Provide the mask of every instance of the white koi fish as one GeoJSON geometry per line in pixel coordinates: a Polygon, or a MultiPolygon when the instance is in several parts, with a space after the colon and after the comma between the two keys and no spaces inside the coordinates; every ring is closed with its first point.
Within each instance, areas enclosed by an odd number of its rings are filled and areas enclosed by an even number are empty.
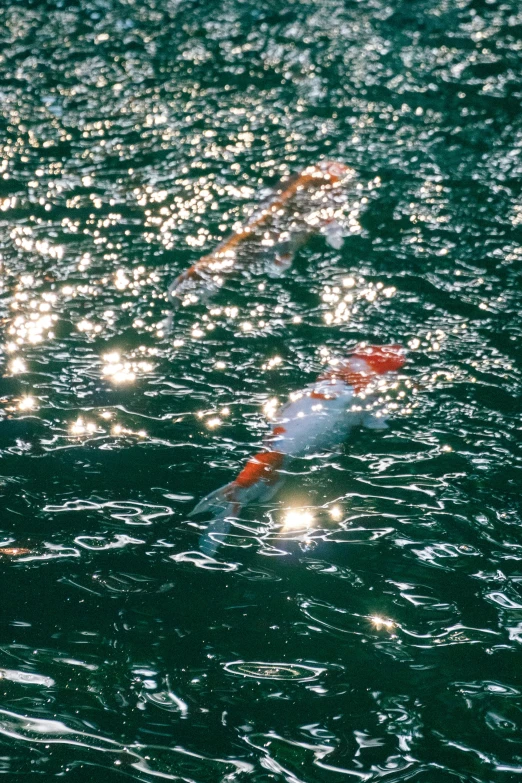
{"type": "Polygon", "coordinates": [[[343,185],[355,176],[355,171],[343,164],[331,161],[323,161],[318,164],[307,167],[297,175],[280,183],[267,203],[254,213],[242,227],[221,242],[211,254],[204,256],[174,280],[168,291],[168,297],[172,304],[187,304],[207,296],[222,285],[225,277],[251,267],[256,259],[269,262],[264,264],[271,276],[276,276],[285,272],[291,265],[296,252],[314,233],[323,232],[330,245],[339,250],[343,242],[342,228],[335,220],[343,185]]]}
{"type": "MultiPolygon", "coordinates": [[[[378,395],[377,386],[382,376],[401,368],[405,360],[404,350],[398,345],[383,346],[367,346],[356,349],[348,358],[333,365],[313,383],[300,392],[290,395],[290,399],[271,423],[271,432],[265,441],[265,449],[249,459],[234,481],[218,489],[199,502],[189,516],[210,512],[214,522],[209,532],[227,532],[229,519],[238,516],[242,507],[255,502],[269,501],[283,482],[281,471],[291,457],[302,457],[312,452],[330,450],[343,442],[354,428],[364,426],[373,429],[385,429],[385,419],[372,410],[378,395]]],[[[200,546],[206,554],[214,554],[218,543],[206,534],[200,546]]]]}

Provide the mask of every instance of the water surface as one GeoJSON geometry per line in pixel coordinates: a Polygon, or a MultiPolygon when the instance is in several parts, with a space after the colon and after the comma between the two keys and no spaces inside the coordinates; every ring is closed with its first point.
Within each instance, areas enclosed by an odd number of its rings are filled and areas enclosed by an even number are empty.
{"type": "Polygon", "coordinates": [[[0,445],[1,545],[31,550],[2,560],[0,771],[83,780],[285,781],[509,781],[522,772],[520,647],[522,632],[520,396],[521,178],[520,6],[514,2],[343,2],[336,0],[278,3],[93,0],[19,3],[6,0],[0,10],[0,221],[2,354],[0,445]],[[190,521],[186,515],[205,494],[230,480],[267,433],[262,407],[315,379],[328,355],[338,355],[359,340],[403,343],[410,353],[398,385],[388,431],[357,433],[341,452],[295,461],[283,490],[266,506],[246,508],[211,560],[197,549],[205,520],[190,521]],[[222,288],[211,304],[179,309],[167,330],[165,291],[176,275],[218,244],[280,178],[326,157],[355,168],[362,195],[341,252],[312,237],[286,276],[274,280],[251,274],[222,288]],[[313,521],[306,530],[284,526],[289,510],[313,521]]]}

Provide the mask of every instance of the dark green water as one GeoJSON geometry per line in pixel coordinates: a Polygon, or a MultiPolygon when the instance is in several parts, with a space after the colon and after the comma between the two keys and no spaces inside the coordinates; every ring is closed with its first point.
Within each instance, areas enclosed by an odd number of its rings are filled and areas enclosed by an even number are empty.
{"type": "Polygon", "coordinates": [[[2,353],[0,446],[1,546],[28,547],[30,555],[1,559],[0,693],[0,771],[18,779],[32,772],[73,781],[160,780],[301,783],[378,780],[429,783],[517,780],[522,770],[522,560],[520,459],[522,164],[521,70],[522,14],[516,1],[275,2],[144,0],[3,3],[0,7],[0,218],[2,353]],[[283,490],[267,506],[247,508],[211,562],[198,555],[199,526],[186,518],[196,500],[232,478],[266,433],[262,406],[303,386],[318,374],[325,348],[336,354],[359,339],[400,342],[411,347],[388,431],[357,433],[340,454],[297,461],[283,490]],[[211,305],[179,311],[170,334],[162,330],[167,286],[173,277],[210,249],[280,176],[328,156],[354,167],[369,201],[340,253],[314,237],[282,279],[247,278],[222,290],[211,305]],[[280,527],[289,507],[307,508],[316,520],[307,537],[280,527]],[[340,307],[345,277],[354,277],[350,307],[340,307]]]}

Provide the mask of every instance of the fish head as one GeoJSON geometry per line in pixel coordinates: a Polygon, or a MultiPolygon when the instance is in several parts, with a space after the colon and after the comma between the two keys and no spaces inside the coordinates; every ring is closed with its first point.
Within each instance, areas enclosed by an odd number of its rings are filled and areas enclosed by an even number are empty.
{"type": "Polygon", "coordinates": [[[318,380],[327,380],[331,382],[341,381],[349,385],[357,392],[365,390],[374,382],[376,376],[399,370],[405,362],[405,350],[399,345],[389,345],[385,346],[361,346],[352,351],[346,359],[334,363],[324,374],[320,376],[318,380]]]}

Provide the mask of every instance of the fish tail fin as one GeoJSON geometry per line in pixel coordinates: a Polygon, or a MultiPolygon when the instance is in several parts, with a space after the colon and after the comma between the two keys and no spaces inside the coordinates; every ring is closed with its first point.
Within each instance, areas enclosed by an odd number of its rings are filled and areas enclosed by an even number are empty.
{"type": "Polygon", "coordinates": [[[212,492],[200,501],[187,516],[191,517],[211,511],[213,515],[217,518],[223,515],[233,514],[235,506],[239,510],[242,505],[239,489],[234,481],[212,492]]]}
{"type": "Polygon", "coordinates": [[[188,269],[186,271],[177,276],[173,282],[169,286],[167,290],[167,298],[170,304],[176,309],[180,306],[182,298],[187,287],[187,281],[189,280],[188,269]]]}
{"type": "Polygon", "coordinates": [[[210,557],[214,557],[221,543],[221,537],[225,537],[230,528],[230,524],[231,516],[235,516],[231,511],[230,515],[226,510],[213,519],[207,530],[202,533],[199,540],[199,548],[202,553],[210,557]]]}
{"type": "Polygon", "coordinates": [[[231,519],[237,518],[243,507],[249,503],[268,500],[275,493],[282,482],[283,478],[280,471],[284,464],[285,455],[277,451],[265,451],[255,455],[248,460],[234,481],[216,490],[208,495],[195,506],[188,516],[191,517],[209,512],[212,518],[209,528],[202,534],[200,541],[200,550],[209,555],[213,555],[219,546],[219,534],[225,535],[228,531],[231,519]]]}
{"type": "Polygon", "coordinates": [[[206,291],[206,286],[210,289],[212,285],[208,275],[205,270],[205,265],[208,257],[204,257],[183,272],[179,274],[169,286],[167,292],[167,297],[171,305],[177,308],[185,297],[189,294],[197,294],[197,299],[204,298],[206,291]]]}
{"type": "Polygon", "coordinates": [[[172,308],[176,310],[180,307],[179,289],[180,281],[178,276],[170,285],[167,290],[167,299],[172,308]]]}
{"type": "Polygon", "coordinates": [[[195,507],[187,516],[192,517],[207,512],[211,513],[212,519],[207,530],[200,535],[199,549],[206,555],[213,558],[220,544],[220,535],[225,537],[230,527],[230,520],[239,514],[243,505],[241,496],[242,491],[234,481],[209,494],[195,506],[195,507]]]}
{"type": "Polygon", "coordinates": [[[245,464],[235,480],[212,492],[200,501],[187,516],[192,517],[210,511],[216,518],[223,515],[236,515],[244,504],[254,500],[258,500],[272,493],[272,487],[276,486],[280,479],[279,470],[283,467],[285,455],[275,450],[268,450],[254,455],[245,464]]]}

